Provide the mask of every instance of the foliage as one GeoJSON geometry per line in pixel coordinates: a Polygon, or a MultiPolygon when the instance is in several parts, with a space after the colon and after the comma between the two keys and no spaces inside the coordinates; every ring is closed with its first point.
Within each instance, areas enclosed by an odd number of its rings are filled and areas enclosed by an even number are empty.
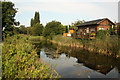
{"type": "Polygon", "coordinates": [[[58,76],[59,75],[55,76],[56,73],[53,71],[55,71],[53,67],[51,65],[51,67],[47,64],[42,61],[42,59],[38,58],[36,48],[35,50],[34,44],[33,46],[30,40],[29,41],[29,36],[23,35],[15,35],[11,37],[9,37],[5,40],[3,44],[4,44],[2,50],[2,72],[3,72],[2,76],[3,80],[5,78],[11,79],[22,78],[29,78],[27,79],[34,78],[40,79],[45,78],[57,78],[58,76]]]}
{"type": "Polygon", "coordinates": [[[81,25],[79,24],[86,22],[83,20],[84,21],[79,20],[75,21],[73,24],[72,22],[72,26],[76,26],[75,27],[79,25],[81,25]]]}
{"type": "Polygon", "coordinates": [[[27,35],[32,35],[32,27],[27,27],[27,35]]]}
{"type": "Polygon", "coordinates": [[[120,36],[120,23],[118,26],[118,31],[117,31],[119,38],[120,36]]]}
{"type": "Polygon", "coordinates": [[[103,39],[104,39],[108,36],[110,36],[109,33],[109,31],[105,30],[99,30],[96,34],[96,38],[103,39]]]}
{"type": "Polygon", "coordinates": [[[54,35],[62,34],[64,30],[62,24],[61,23],[56,21],[52,21],[52,22],[47,23],[44,29],[43,33],[44,37],[48,37],[49,36],[50,37],[54,35]]]}
{"type": "Polygon", "coordinates": [[[27,34],[34,35],[34,36],[38,36],[42,35],[43,29],[44,28],[42,24],[40,24],[40,21],[39,12],[35,12],[34,19],[32,17],[30,24],[31,24],[31,28],[27,28],[27,34]]]}
{"type": "Polygon", "coordinates": [[[40,23],[40,21],[39,12],[35,12],[34,20],[34,24],[40,23]]]}
{"type": "Polygon", "coordinates": [[[101,55],[103,53],[107,55],[114,55],[112,56],[120,55],[120,44],[119,40],[120,40],[117,36],[108,36],[108,32],[110,31],[102,31],[102,30],[98,32],[96,37],[98,37],[94,40],[84,39],[76,39],[69,37],[64,37],[61,35],[54,36],[52,41],[60,44],[61,45],[70,46],[81,47],[85,49],[92,50],[93,50],[100,53],[101,55]],[[102,32],[104,33],[101,33],[102,32]]]}
{"type": "Polygon", "coordinates": [[[74,28],[74,26],[70,26],[69,24],[69,30],[73,30],[74,28]]]}
{"type": "Polygon", "coordinates": [[[66,45],[82,45],[82,43],[80,39],[78,39],[80,40],[69,37],[64,37],[61,35],[57,35],[53,37],[53,41],[57,41],[55,42],[60,43],[66,45]]]}
{"type": "Polygon", "coordinates": [[[39,23],[38,23],[34,25],[33,30],[33,35],[36,36],[41,36],[42,34],[43,29],[43,25],[39,23]]]}
{"type": "Polygon", "coordinates": [[[68,26],[65,26],[65,33],[68,33],[68,26]]]}
{"type": "Polygon", "coordinates": [[[31,27],[35,27],[33,26],[36,25],[36,24],[41,22],[40,21],[39,12],[35,12],[34,20],[32,17],[31,22],[31,27]]]}
{"type": "Polygon", "coordinates": [[[34,21],[34,19],[32,18],[30,23],[31,27],[33,27],[34,21]]]}
{"type": "Polygon", "coordinates": [[[116,29],[114,25],[113,28],[111,26],[109,30],[110,34],[111,35],[115,35],[115,29],[116,29]]]}
{"type": "Polygon", "coordinates": [[[19,34],[20,32],[20,31],[19,27],[15,27],[15,34],[19,34]]]}
{"type": "Polygon", "coordinates": [[[7,35],[8,30],[9,32],[10,30],[12,36],[13,33],[13,26],[15,25],[19,25],[19,22],[16,22],[14,18],[17,12],[17,10],[18,9],[14,8],[14,3],[10,2],[6,2],[4,1],[2,2],[0,2],[1,3],[2,3],[2,28],[6,28],[4,29],[4,33],[7,35]],[[6,30],[7,32],[5,32],[6,30]]]}
{"type": "Polygon", "coordinates": [[[22,34],[27,34],[27,28],[23,25],[22,24],[19,28],[20,33],[19,31],[19,33],[22,34]]]}
{"type": "Polygon", "coordinates": [[[0,43],[0,73],[1,71],[0,76],[0,80],[2,79],[2,45],[4,44],[0,43]]]}

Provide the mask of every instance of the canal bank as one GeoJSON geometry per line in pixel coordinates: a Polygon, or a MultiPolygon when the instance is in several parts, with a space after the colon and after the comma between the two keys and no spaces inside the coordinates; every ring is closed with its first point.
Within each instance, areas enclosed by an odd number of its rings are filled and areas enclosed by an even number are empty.
{"type": "Polygon", "coordinates": [[[56,44],[63,46],[69,46],[77,48],[79,48],[87,50],[91,52],[93,52],[97,53],[101,55],[114,56],[112,57],[120,58],[120,46],[119,43],[120,45],[119,39],[115,38],[117,39],[110,40],[111,38],[110,39],[106,38],[103,42],[103,40],[95,39],[97,40],[86,40],[82,39],[84,40],[71,38],[69,37],[64,37],[59,35],[54,37],[53,36],[52,40],[47,40],[49,41],[56,44]]]}

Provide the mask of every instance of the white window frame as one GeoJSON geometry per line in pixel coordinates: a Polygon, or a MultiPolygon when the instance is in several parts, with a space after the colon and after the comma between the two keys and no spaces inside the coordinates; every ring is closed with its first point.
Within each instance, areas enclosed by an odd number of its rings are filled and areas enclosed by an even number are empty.
{"type": "Polygon", "coordinates": [[[89,33],[89,26],[86,30],[86,33],[89,33]]]}
{"type": "Polygon", "coordinates": [[[99,30],[104,30],[104,27],[99,27],[99,30]]]}

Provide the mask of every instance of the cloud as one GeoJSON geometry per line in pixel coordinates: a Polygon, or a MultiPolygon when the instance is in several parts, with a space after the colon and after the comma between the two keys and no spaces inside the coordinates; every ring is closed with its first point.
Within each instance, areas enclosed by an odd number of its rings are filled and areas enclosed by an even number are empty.
{"type": "MultiPolygon", "coordinates": [[[[92,19],[97,18],[109,17],[114,20],[116,19],[117,13],[116,15],[117,11],[116,9],[117,9],[116,5],[118,0],[10,0],[13,1],[18,9],[18,13],[20,16],[20,13],[22,18],[22,16],[23,12],[25,16],[25,12],[27,12],[26,16],[30,11],[29,15],[30,14],[34,15],[33,14],[33,12],[37,11],[42,12],[51,12],[55,14],[55,12],[58,16],[58,14],[71,15],[72,13],[73,17],[77,15],[79,20],[79,15],[82,19],[83,17],[87,19],[92,18],[92,19]],[[113,3],[116,2],[115,4],[113,3]],[[110,4],[112,5],[107,5],[110,4]]],[[[50,14],[46,14],[49,16],[50,16],[50,14]]],[[[66,23],[67,21],[66,22],[64,18],[63,18],[66,23]]]]}
{"type": "Polygon", "coordinates": [[[69,1],[74,1],[79,2],[77,1],[82,2],[118,2],[120,0],[11,0],[9,1],[18,2],[60,2],[63,1],[61,2],[66,1],[68,2],[69,1]]]}
{"type": "Polygon", "coordinates": [[[88,12],[89,11],[90,12],[94,10],[94,11],[98,11],[103,9],[102,8],[95,5],[91,3],[82,2],[70,1],[66,2],[68,1],[64,1],[60,0],[62,1],[59,1],[55,2],[57,1],[53,2],[55,1],[51,2],[44,1],[38,2],[29,2],[23,3],[25,2],[20,2],[18,6],[15,6],[19,8],[19,11],[50,11],[58,13],[75,13],[88,12]]]}

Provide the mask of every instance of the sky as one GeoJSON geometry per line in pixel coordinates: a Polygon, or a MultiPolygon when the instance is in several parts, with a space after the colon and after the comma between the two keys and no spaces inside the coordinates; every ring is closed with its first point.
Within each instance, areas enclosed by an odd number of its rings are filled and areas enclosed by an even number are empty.
{"type": "Polygon", "coordinates": [[[53,20],[59,21],[64,25],[69,25],[73,22],[77,21],[78,20],[83,20],[88,21],[97,19],[108,18],[112,21],[115,22],[115,21],[118,22],[118,1],[120,0],[8,0],[11,1],[15,4],[15,8],[18,8],[18,11],[15,18],[17,22],[18,21],[19,21],[21,25],[25,25],[26,27],[30,26],[30,19],[34,17],[35,11],[39,11],[40,15],[40,23],[41,23],[45,26],[47,23],[52,21],[53,20]]]}

